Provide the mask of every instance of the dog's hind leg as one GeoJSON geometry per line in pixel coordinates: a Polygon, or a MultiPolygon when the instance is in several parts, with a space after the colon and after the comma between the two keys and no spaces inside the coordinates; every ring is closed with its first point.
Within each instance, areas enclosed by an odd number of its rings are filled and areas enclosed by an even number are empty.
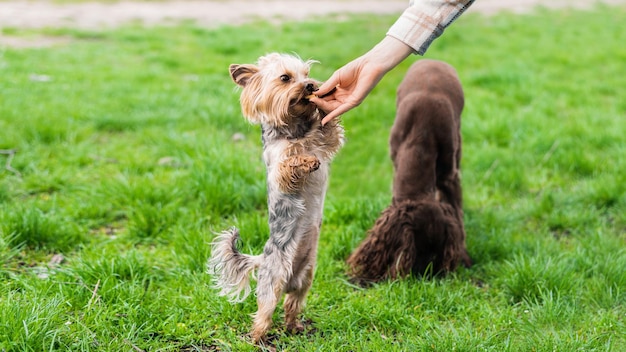
{"type": "Polygon", "coordinates": [[[277,194],[270,184],[269,191],[269,203],[270,212],[269,216],[270,238],[264,247],[263,258],[258,270],[257,295],[258,310],[254,318],[252,337],[253,341],[257,342],[263,339],[272,322],[272,316],[281,297],[285,291],[288,280],[292,277],[293,269],[293,260],[298,250],[297,246],[299,242],[298,222],[305,210],[302,199],[294,195],[277,194]]]}
{"type": "Polygon", "coordinates": [[[290,268],[286,265],[283,254],[273,253],[267,256],[267,245],[266,247],[266,256],[258,271],[257,296],[257,301],[258,309],[254,316],[253,328],[251,334],[253,342],[256,343],[264,339],[265,335],[272,324],[272,316],[275,310],[284,290],[286,282],[285,280],[289,275],[290,268]]]}
{"type": "Polygon", "coordinates": [[[286,330],[292,333],[298,333],[304,331],[304,326],[298,319],[298,317],[305,305],[306,300],[306,296],[312,284],[314,272],[314,267],[308,266],[302,273],[299,279],[299,283],[301,286],[286,295],[284,305],[286,330]]]}
{"type": "Polygon", "coordinates": [[[306,296],[312,284],[316,265],[317,250],[320,227],[319,225],[311,228],[304,236],[300,242],[293,263],[293,274],[288,283],[286,289],[287,294],[284,301],[285,321],[287,331],[294,333],[298,333],[304,331],[304,325],[297,319],[305,305],[306,300],[306,296]]]}

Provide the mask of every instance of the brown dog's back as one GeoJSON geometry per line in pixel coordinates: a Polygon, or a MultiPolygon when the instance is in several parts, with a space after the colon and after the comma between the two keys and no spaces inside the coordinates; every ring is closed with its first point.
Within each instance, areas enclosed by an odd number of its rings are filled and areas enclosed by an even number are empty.
{"type": "Polygon", "coordinates": [[[464,97],[462,87],[456,71],[451,65],[441,61],[427,59],[423,59],[413,64],[407,72],[397,91],[397,104],[406,99],[406,95],[422,92],[431,95],[441,94],[453,104],[454,114],[460,116],[462,110],[464,105],[464,97]]]}
{"type": "Polygon", "coordinates": [[[392,128],[390,138],[390,151],[395,171],[393,187],[393,201],[420,198],[429,194],[441,196],[441,200],[460,208],[462,197],[459,181],[459,172],[461,152],[460,118],[464,103],[464,96],[460,81],[453,67],[444,62],[432,60],[421,60],[412,65],[398,89],[396,119],[392,128]]]}

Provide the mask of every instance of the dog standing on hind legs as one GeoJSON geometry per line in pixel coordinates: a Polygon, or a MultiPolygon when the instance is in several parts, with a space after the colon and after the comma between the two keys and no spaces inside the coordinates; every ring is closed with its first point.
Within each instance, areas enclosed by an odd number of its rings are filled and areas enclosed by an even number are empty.
{"type": "Polygon", "coordinates": [[[366,238],[348,259],[349,273],[356,282],[364,284],[407,275],[412,273],[417,275],[445,273],[456,269],[460,263],[470,267],[471,261],[466,249],[460,177],[461,144],[460,119],[464,103],[464,96],[461,84],[453,67],[443,62],[423,59],[413,64],[398,88],[396,118],[390,134],[390,152],[394,167],[393,192],[392,203],[380,216],[366,238]]]}
{"type": "Polygon", "coordinates": [[[242,301],[250,292],[250,276],[258,268],[256,295],[259,310],[255,313],[251,337],[254,343],[262,341],[271,325],[273,312],[285,292],[284,308],[287,331],[301,332],[304,328],[298,317],[304,305],[307,292],[311,286],[315,270],[318,240],[331,159],[344,143],[344,132],[338,121],[332,121],[322,126],[322,114],[307,98],[317,89],[318,83],[308,77],[312,61],[303,61],[295,56],[273,53],[259,58],[257,64],[230,65],[230,75],[234,82],[243,88],[240,99],[243,114],[250,122],[260,124],[262,129],[263,157],[267,170],[267,184],[270,236],[261,255],[254,256],[240,253],[236,247],[239,237],[238,230],[233,228],[218,235],[214,242],[208,267],[213,276],[214,284],[221,289],[220,294],[230,296],[232,301],[242,301]]]}

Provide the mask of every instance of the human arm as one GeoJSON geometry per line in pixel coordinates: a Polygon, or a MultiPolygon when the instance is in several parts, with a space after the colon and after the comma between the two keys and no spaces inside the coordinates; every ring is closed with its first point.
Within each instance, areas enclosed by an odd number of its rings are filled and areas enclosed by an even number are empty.
{"type": "Polygon", "coordinates": [[[393,37],[387,36],[371,50],[362,56],[354,60],[336,72],[315,92],[315,96],[309,100],[328,113],[322,121],[323,124],[359,105],[388,71],[392,69],[412,53],[412,48],[393,37]],[[335,87],[336,91],[332,92],[335,87]]]}
{"type": "Polygon", "coordinates": [[[445,28],[449,25],[471,5],[474,0],[416,0],[398,19],[390,28],[385,38],[369,51],[338,70],[315,92],[316,97],[309,99],[328,114],[321,122],[325,123],[359,105],[379,82],[385,74],[396,66],[412,53],[423,55],[433,40],[440,36],[445,28]],[[335,88],[335,93],[328,94],[335,88]]]}

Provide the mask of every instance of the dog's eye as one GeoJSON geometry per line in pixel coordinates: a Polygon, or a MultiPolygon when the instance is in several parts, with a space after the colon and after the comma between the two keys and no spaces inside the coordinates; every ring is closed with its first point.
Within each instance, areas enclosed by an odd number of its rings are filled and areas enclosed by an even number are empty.
{"type": "Polygon", "coordinates": [[[289,75],[285,74],[283,75],[281,75],[280,78],[282,82],[288,82],[292,79],[291,78],[289,75]]]}

